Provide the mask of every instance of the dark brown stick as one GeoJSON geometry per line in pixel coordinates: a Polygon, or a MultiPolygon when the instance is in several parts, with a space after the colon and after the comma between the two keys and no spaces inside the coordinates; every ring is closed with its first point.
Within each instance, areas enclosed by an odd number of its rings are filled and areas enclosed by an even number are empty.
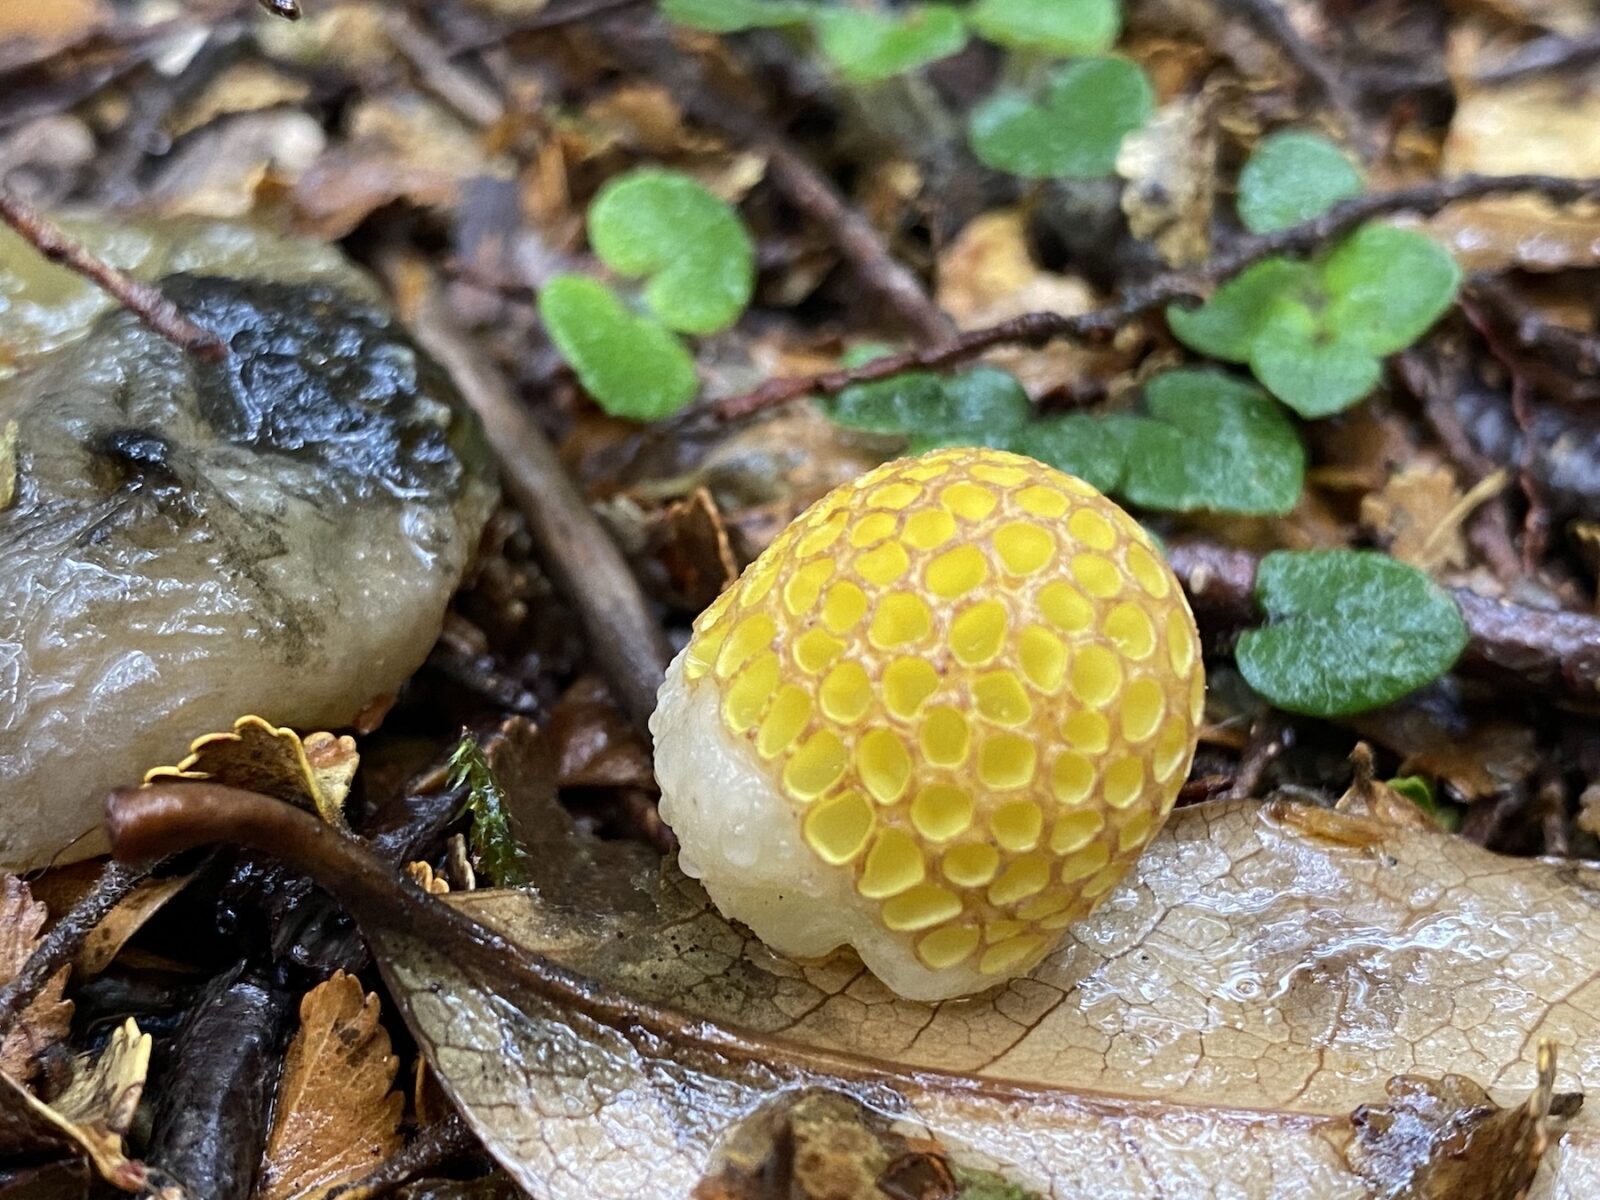
{"type": "Polygon", "coordinates": [[[846,387],[916,369],[942,371],[964,364],[989,350],[1006,345],[1040,346],[1059,338],[1104,341],[1125,324],[1174,300],[1202,296],[1210,287],[1273,255],[1309,252],[1374,217],[1400,212],[1431,215],[1458,201],[1512,193],[1537,193],[1559,204],[1600,196],[1600,179],[1579,179],[1528,174],[1504,176],[1468,175],[1352,198],[1314,219],[1267,234],[1246,238],[1192,271],[1168,273],[1129,291],[1108,307],[1077,315],[1035,311],[930,347],[887,356],[852,369],[773,380],[749,392],[726,398],[710,406],[709,413],[719,420],[732,420],[812,394],[834,394],[846,387]]]}
{"type": "Polygon", "coordinates": [[[56,971],[76,958],[89,935],[105,918],[150,873],[147,869],[131,867],[118,862],[108,862],[91,888],[56,923],[26,961],[16,976],[0,989],[0,1034],[4,1033],[56,971]]]}
{"type": "Polygon", "coordinates": [[[187,352],[203,358],[216,359],[226,355],[227,347],[213,334],[188,318],[155,287],[133,279],[126,273],[95,257],[30,205],[6,189],[0,187],[0,218],[48,260],[64,266],[98,285],[153,330],[187,352]]]}
{"type": "Polygon", "coordinates": [[[1273,42],[1288,59],[1315,87],[1343,125],[1345,134],[1358,149],[1364,159],[1370,159],[1374,152],[1371,135],[1362,119],[1353,93],[1347,85],[1345,76],[1297,31],[1284,8],[1274,0],[1236,0],[1240,9],[1258,32],[1273,42]]]}
{"type": "MultiPolygon", "coordinates": [[[[1459,588],[1450,590],[1465,619],[1470,640],[1458,667],[1465,671],[1536,690],[1555,689],[1571,699],[1593,703],[1600,700],[1600,617],[1580,612],[1541,610],[1493,599],[1459,588]]],[[[1232,630],[1260,620],[1253,593],[1259,559],[1253,553],[1212,543],[1182,542],[1169,546],[1169,560],[1189,596],[1198,621],[1210,632],[1232,630]]]]}
{"type": "Polygon", "coordinates": [[[351,1183],[337,1187],[329,1193],[327,1200],[336,1200],[343,1195],[358,1195],[364,1200],[372,1200],[388,1194],[415,1177],[437,1170],[469,1154],[480,1146],[478,1139],[456,1114],[451,1115],[423,1129],[404,1147],[386,1159],[368,1174],[351,1183]]]}
{"type": "Polygon", "coordinates": [[[940,342],[950,337],[955,326],[930,298],[914,273],[892,255],[879,233],[764,115],[732,99],[710,84],[700,61],[676,48],[664,37],[652,35],[636,23],[612,23],[609,27],[614,35],[607,48],[631,69],[664,85],[687,114],[765,158],[773,185],[803,214],[823,229],[863,284],[883,300],[918,339],[940,342]]]}
{"type": "Polygon", "coordinates": [[[465,399],[483,422],[501,468],[503,487],[525,516],[544,565],[583,624],[592,653],[617,698],[639,730],[644,734],[670,655],[661,628],[623,556],[568,477],[553,447],[481,351],[449,315],[435,287],[429,287],[410,321],[419,342],[447,368],[465,399]]]}

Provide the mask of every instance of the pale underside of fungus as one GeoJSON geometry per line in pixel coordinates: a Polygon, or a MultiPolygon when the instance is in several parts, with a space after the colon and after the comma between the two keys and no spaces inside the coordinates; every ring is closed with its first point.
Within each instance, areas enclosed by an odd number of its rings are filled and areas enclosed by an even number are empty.
{"type": "Polygon", "coordinates": [[[950,450],[885,465],[827,496],[792,525],[698,621],[692,640],[670,667],[653,723],[662,815],[680,838],[682,869],[702,881],[715,903],[781,953],[808,959],[850,944],[874,973],[908,999],[939,999],[983,990],[1031,968],[1110,891],[1169,814],[1193,753],[1205,688],[1193,618],[1172,573],[1138,523],[1083,482],[1019,456],[984,450],[950,450]]]}
{"type": "MultiPolygon", "coordinates": [[[[0,869],[15,870],[99,852],[99,807],[107,790],[181,756],[190,740],[250,713],[297,728],[338,728],[392,696],[428,653],[495,493],[476,421],[459,409],[450,383],[388,315],[365,300],[371,289],[354,270],[321,262],[297,271],[292,246],[256,234],[215,233],[226,269],[246,274],[256,245],[270,276],[285,262],[296,282],[199,274],[168,276],[163,287],[192,317],[228,342],[230,354],[217,364],[186,355],[123,311],[104,311],[89,327],[0,386],[0,429],[14,427],[14,495],[0,521],[0,736],[0,869]]],[[[56,279],[4,276],[25,349],[49,347],[71,335],[50,322],[50,305],[28,300],[60,287],[67,308],[87,302],[56,279]]]]}

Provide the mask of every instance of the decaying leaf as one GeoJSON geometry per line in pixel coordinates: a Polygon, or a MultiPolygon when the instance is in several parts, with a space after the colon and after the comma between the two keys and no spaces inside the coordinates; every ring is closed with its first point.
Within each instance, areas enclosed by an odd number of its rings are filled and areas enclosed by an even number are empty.
{"type": "Polygon", "coordinates": [[[1130,182],[1121,199],[1131,232],[1137,237],[1152,240],[1166,263],[1183,268],[1202,261],[1210,250],[1210,228],[1216,184],[1216,133],[1209,95],[1191,99],[1176,100],[1164,106],[1146,126],[1125,138],[1118,156],[1118,173],[1130,182]]]}
{"type": "Polygon", "coordinates": [[[0,425],[0,511],[9,508],[15,498],[18,478],[17,455],[17,437],[19,426],[14,419],[0,425]]]}
{"type": "Polygon", "coordinates": [[[124,1139],[134,1119],[146,1079],[152,1039],[130,1018],[114,1032],[98,1059],[80,1057],[69,1084],[48,1104],[30,1094],[9,1075],[0,1074],[0,1151],[21,1149],[32,1153],[52,1149],[85,1155],[102,1178],[120,1189],[166,1200],[182,1200],[184,1192],[142,1163],[127,1158],[124,1139]]]}
{"type": "Polygon", "coordinates": [[[996,1200],[1037,1200],[1037,1194],[1011,1187],[991,1172],[954,1168],[938,1142],[904,1136],[885,1116],[836,1091],[784,1093],[776,1101],[750,1115],[727,1135],[716,1165],[694,1189],[694,1200],[759,1200],[776,1195],[802,1200],[881,1200],[886,1196],[902,1200],[954,1200],[958,1197],[992,1197],[996,1200]]]}
{"type": "Polygon", "coordinates": [[[1461,567],[1467,563],[1466,543],[1460,528],[1469,511],[1462,504],[1463,495],[1455,480],[1454,473],[1443,464],[1413,463],[1394,473],[1380,489],[1363,497],[1361,505],[1361,524],[1375,534],[1393,557],[1427,571],[1439,566],[1461,567]]]}
{"type": "MultiPolygon", "coordinates": [[[[848,959],[806,964],[779,959],[711,909],[699,888],[675,873],[642,871],[640,853],[603,862],[553,812],[538,861],[582,865],[526,891],[488,891],[442,901],[393,883],[349,846],[340,862],[307,862],[362,921],[396,1000],[445,1089],[505,1169],[534,1194],[646,1200],[688,1194],[715,1165],[734,1124],[781,1093],[815,1087],[843,1094],[884,1116],[901,1135],[937,1141],[955,1168],[992,1170],[1010,1184],[1055,1196],[1130,1194],[1353,1197],[1370,1194],[1356,1156],[1356,1110],[1379,1103],[1394,1076],[1464,1075],[1500,1104],[1519,1105],[1540,1082],[1531,1047],[1543,1037],[1561,1049],[1559,1088],[1578,1092],[1600,1081],[1597,870],[1497,857],[1468,842],[1428,830],[1386,829],[1380,839],[1309,836],[1270,805],[1221,801],[1181,810],[1102,909],[1032,975],[982,997],[930,1006],[897,1000],[848,959]]],[[[1583,1195],[1600,1186],[1600,1122],[1580,1111],[1542,1159],[1532,1196],[1583,1195]]],[[[1490,1180],[1487,1144],[1442,1141],[1439,1149],[1490,1180]]]]}
{"type": "Polygon", "coordinates": [[[207,734],[191,743],[189,755],[175,766],[154,767],[143,777],[146,784],[166,780],[208,780],[262,793],[310,808],[335,828],[347,828],[342,808],[360,760],[353,738],[324,732],[310,733],[303,739],[291,729],[276,727],[256,715],[247,715],[236,719],[232,731],[207,734]]]}
{"type": "Polygon", "coordinates": [[[329,1187],[359,1178],[400,1147],[399,1124],[404,1104],[403,1093],[391,1090],[398,1064],[379,1018],[380,1004],[376,994],[364,995],[359,980],[340,971],[307,993],[300,1005],[300,1025],[288,1049],[273,1124],[266,1147],[260,1200],[285,1200],[319,1194],[329,1187]]]}
{"type": "MultiPolygon", "coordinates": [[[[74,1005],[63,998],[70,967],[64,966],[57,970],[9,1028],[0,1044],[0,1070],[22,1085],[31,1081],[38,1072],[41,1052],[67,1035],[74,1005]]],[[[0,986],[16,976],[39,943],[48,912],[45,903],[34,900],[27,884],[15,876],[7,875],[0,882],[0,986]]]]}

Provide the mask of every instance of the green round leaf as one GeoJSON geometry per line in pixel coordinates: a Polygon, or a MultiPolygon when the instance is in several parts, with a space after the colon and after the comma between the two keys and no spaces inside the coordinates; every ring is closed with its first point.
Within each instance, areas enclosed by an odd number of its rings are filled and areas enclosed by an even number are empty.
{"type": "Polygon", "coordinates": [[[660,11],[672,22],[712,32],[727,33],[756,28],[802,24],[810,18],[815,6],[805,0],[659,0],[660,11]]]}
{"type": "MultiPolygon", "coordinates": [[[[1209,300],[1197,308],[1187,309],[1172,304],[1165,312],[1170,330],[1182,343],[1199,353],[1227,362],[1248,363],[1257,336],[1268,324],[1283,319],[1284,304],[1320,301],[1321,289],[1316,269],[1302,262],[1276,257],[1259,262],[1219,287],[1209,300]]],[[[1307,308],[1306,320],[1313,319],[1307,308]]]]}
{"type": "Polygon", "coordinates": [[[1240,219],[1251,232],[1264,233],[1284,228],[1321,215],[1336,203],[1360,193],[1364,182],[1349,158],[1326,137],[1310,133],[1286,130],[1266,137],[1241,171],[1237,204],[1240,219]]]}
{"type": "Polygon", "coordinates": [[[1378,383],[1381,372],[1381,362],[1363,349],[1343,339],[1322,340],[1287,325],[1273,325],[1262,331],[1254,341],[1250,361],[1255,376],[1280,400],[1305,418],[1316,419],[1344,411],[1368,395],[1378,383]]]}
{"type": "Polygon", "coordinates": [[[1112,174],[1123,137],[1143,125],[1154,109],[1154,95],[1146,76],[1137,66],[1118,57],[1077,59],[1055,71],[1040,101],[1016,92],[1000,92],[973,110],[969,136],[975,153],[987,166],[1026,178],[1093,178],[1112,174]]]}
{"type": "Polygon", "coordinates": [[[1015,49],[1036,50],[1063,56],[1094,54],[1108,50],[1115,42],[1122,26],[1120,0],[979,0],[968,12],[968,20],[980,35],[990,41],[1015,49]]]}
{"type": "Polygon", "coordinates": [[[1120,484],[1123,472],[1123,454],[1121,445],[1104,422],[1084,413],[1069,413],[1044,418],[1026,425],[997,444],[1078,477],[1102,492],[1112,492],[1120,484]]]}
{"type": "Polygon", "coordinates": [[[1251,687],[1282,710],[1323,717],[1345,716],[1389,704],[1440,676],[1451,667],[1467,643],[1466,625],[1454,601],[1420,571],[1370,550],[1280,551],[1265,557],[1257,575],[1256,598],[1267,614],[1267,625],[1241,635],[1236,654],[1240,670],[1251,687]]]}
{"type": "Polygon", "coordinates": [[[819,407],[838,424],[870,432],[909,436],[917,445],[988,444],[974,439],[985,433],[1003,434],[1028,420],[1032,408],[1024,390],[1012,375],[995,368],[980,367],[949,378],[926,372],[907,372],[882,380],[850,386],[833,397],[818,400],[819,407]]]}
{"type": "Polygon", "coordinates": [[[1259,388],[1211,370],[1174,370],[1152,380],[1145,390],[1146,417],[1122,417],[1117,424],[1127,463],[1119,493],[1129,501],[1152,509],[1274,515],[1288,512],[1300,499],[1306,459],[1297,432],[1280,407],[1259,388]]]}
{"type": "Polygon", "coordinates": [[[963,50],[968,40],[968,28],[960,11],[949,4],[926,4],[894,14],[865,9],[839,7],[815,9],[811,21],[821,50],[847,80],[860,83],[874,82],[898,76],[963,50]]]}
{"type": "Polygon", "coordinates": [[[603,187],[588,212],[590,246],[605,264],[626,277],[650,277],[643,294],[648,307],[667,327],[686,333],[711,333],[733,324],[748,303],[754,286],[754,249],[749,236],[734,209],[686,174],[644,167],[617,177],[603,187]]]}
{"type": "Polygon", "coordinates": [[[679,340],[655,321],[629,313],[607,286],[585,277],[565,274],[549,281],[537,297],[540,315],[553,342],[588,391],[607,413],[640,421],[661,419],[678,411],[694,396],[697,386],[694,361],[679,340]]]}
{"type": "Polygon", "coordinates": [[[1323,324],[1339,337],[1379,357],[1394,353],[1412,344],[1442,316],[1454,299],[1461,280],[1461,270],[1449,252],[1426,236],[1379,223],[1362,227],[1333,250],[1320,267],[1321,279],[1329,297],[1323,324]]]}

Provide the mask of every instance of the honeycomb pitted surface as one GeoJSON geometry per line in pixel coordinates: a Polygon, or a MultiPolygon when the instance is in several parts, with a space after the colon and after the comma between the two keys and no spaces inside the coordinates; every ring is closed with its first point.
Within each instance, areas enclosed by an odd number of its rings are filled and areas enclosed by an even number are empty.
{"type": "Polygon", "coordinates": [[[749,751],[792,811],[805,847],[829,869],[849,875],[855,898],[930,971],[963,966],[998,980],[1029,968],[1108,893],[1166,819],[1186,776],[1203,707],[1204,679],[1194,621],[1172,572],[1139,524],[1087,484],[1027,458],[988,449],[952,449],[887,464],[830,494],[792,524],[698,620],[682,666],[689,690],[715,688],[722,728],[749,751]]]}

